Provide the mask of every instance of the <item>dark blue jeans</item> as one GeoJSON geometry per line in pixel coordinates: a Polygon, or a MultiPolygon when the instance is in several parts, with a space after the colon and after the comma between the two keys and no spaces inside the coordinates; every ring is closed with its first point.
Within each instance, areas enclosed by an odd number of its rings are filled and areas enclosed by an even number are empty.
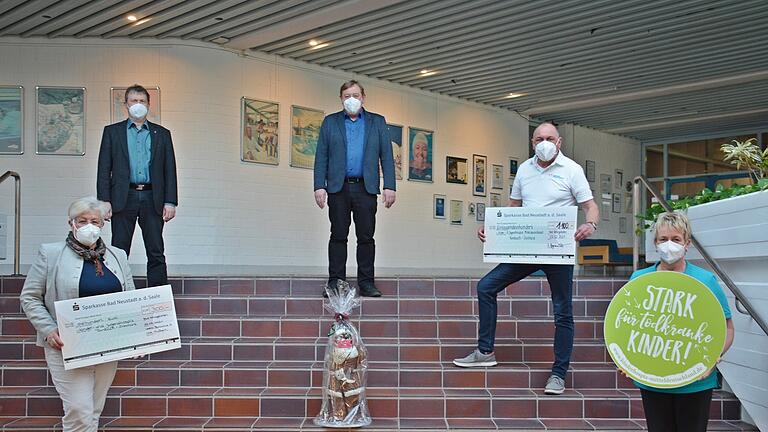
{"type": "Polygon", "coordinates": [[[477,286],[479,305],[479,327],[478,348],[484,352],[490,352],[494,350],[494,345],[497,322],[497,295],[509,285],[522,279],[539,270],[545,273],[550,286],[555,322],[554,353],[555,358],[552,369],[552,373],[564,379],[568,369],[573,346],[574,330],[572,301],[573,265],[517,264],[508,264],[504,263],[497,266],[480,280],[477,286]]]}

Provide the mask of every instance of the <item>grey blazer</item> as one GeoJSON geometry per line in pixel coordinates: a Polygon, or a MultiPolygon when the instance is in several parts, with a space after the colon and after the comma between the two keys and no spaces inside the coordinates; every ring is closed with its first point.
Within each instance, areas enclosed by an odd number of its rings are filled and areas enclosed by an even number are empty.
{"type": "MultiPolygon", "coordinates": [[[[30,269],[20,295],[20,302],[25,313],[37,332],[37,346],[46,347],[45,338],[57,328],[54,305],[54,301],[71,299],[79,297],[79,282],[84,260],[63,242],[41,244],[38,253],[38,257],[30,269]]],[[[135,289],[131,271],[126,254],[123,250],[108,245],[104,258],[104,262],[107,268],[114,273],[121,283],[124,291],[135,289]]]]}

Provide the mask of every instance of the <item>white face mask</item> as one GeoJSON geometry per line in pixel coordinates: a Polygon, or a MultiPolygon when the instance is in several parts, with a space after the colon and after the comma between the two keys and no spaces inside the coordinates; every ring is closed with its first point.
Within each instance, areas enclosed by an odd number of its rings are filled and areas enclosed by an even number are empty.
{"type": "Polygon", "coordinates": [[[550,141],[545,140],[538,143],[535,148],[535,153],[538,158],[542,161],[547,162],[553,159],[557,153],[558,150],[556,145],[550,141]]]}
{"type": "Polygon", "coordinates": [[[131,117],[138,119],[142,119],[146,116],[148,112],[148,108],[144,104],[140,103],[135,104],[130,106],[128,110],[131,117]]]}
{"type": "Polygon", "coordinates": [[[72,222],[72,225],[75,230],[74,236],[76,240],[82,244],[89,247],[96,243],[96,242],[100,237],[101,232],[101,228],[95,225],[91,224],[87,224],[77,229],[74,222],[72,222]]]}
{"type": "Polygon", "coordinates": [[[358,99],[353,97],[349,97],[343,101],[343,105],[346,112],[353,115],[358,113],[362,106],[362,102],[358,99]]]}
{"type": "Polygon", "coordinates": [[[665,242],[657,244],[656,248],[660,255],[662,261],[667,264],[673,264],[677,262],[684,257],[686,252],[685,247],[670,240],[665,242]]]}

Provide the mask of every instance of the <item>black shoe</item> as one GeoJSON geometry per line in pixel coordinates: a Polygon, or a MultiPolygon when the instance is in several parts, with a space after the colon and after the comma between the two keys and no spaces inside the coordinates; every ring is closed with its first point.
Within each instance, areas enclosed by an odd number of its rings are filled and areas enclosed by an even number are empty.
{"type": "Polygon", "coordinates": [[[382,294],[376,287],[373,283],[363,284],[359,285],[359,292],[361,296],[368,297],[381,297],[382,294]]]}
{"type": "MultiPolygon", "coordinates": [[[[329,279],[327,286],[334,291],[338,290],[337,289],[337,285],[339,281],[339,279],[329,279]]],[[[323,289],[322,295],[324,298],[328,298],[328,293],[325,287],[323,289]]]]}

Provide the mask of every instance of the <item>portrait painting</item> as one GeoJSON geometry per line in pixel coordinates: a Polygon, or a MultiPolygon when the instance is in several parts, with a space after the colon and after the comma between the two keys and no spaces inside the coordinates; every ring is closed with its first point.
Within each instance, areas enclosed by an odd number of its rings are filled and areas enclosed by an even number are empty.
{"type": "Polygon", "coordinates": [[[432,166],[434,147],[433,136],[433,132],[431,131],[409,127],[409,159],[408,168],[409,166],[408,180],[428,182],[433,182],[433,171],[432,166]]]}

